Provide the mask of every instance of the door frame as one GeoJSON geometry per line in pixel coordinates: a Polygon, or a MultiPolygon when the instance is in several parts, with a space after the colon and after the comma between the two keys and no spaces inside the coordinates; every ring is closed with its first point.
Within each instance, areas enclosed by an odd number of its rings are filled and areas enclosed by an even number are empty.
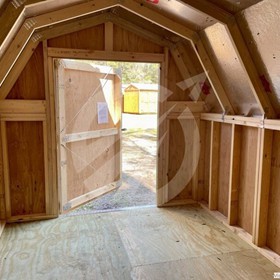
{"type": "MultiPolygon", "coordinates": [[[[55,61],[58,59],[77,59],[89,60],[114,61],[148,63],[157,63],[160,65],[159,86],[158,111],[157,116],[158,122],[161,118],[160,126],[158,123],[157,152],[156,177],[156,188],[157,206],[162,206],[167,202],[166,199],[168,193],[167,174],[166,170],[168,166],[167,162],[168,152],[167,143],[168,145],[168,136],[163,138],[163,141],[159,144],[159,139],[165,134],[167,126],[167,121],[164,115],[166,111],[167,97],[168,90],[167,89],[168,58],[169,54],[168,48],[164,48],[164,53],[141,53],[123,52],[86,50],[54,48],[46,47],[47,56],[48,58],[49,80],[50,96],[52,96],[54,109],[50,113],[54,122],[56,135],[55,134],[56,144],[55,146],[57,150],[59,144],[58,133],[58,116],[59,116],[57,96],[55,74],[55,61]]],[[[56,178],[57,188],[56,192],[58,200],[58,205],[53,207],[57,209],[58,214],[61,210],[61,190],[62,192],[61,181],[60,153],[56,152],[56,172],[57,176],[56,178]]]]}

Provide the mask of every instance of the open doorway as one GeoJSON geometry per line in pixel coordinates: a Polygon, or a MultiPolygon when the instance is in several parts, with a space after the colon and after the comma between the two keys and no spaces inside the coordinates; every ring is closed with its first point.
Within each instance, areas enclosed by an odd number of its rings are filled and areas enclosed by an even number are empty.
{"type": "MultiPolygon", "coordinates": [[[[101,83],[97,86],[101,88],[102,95],[106,96],[108,88],[107,82],[103,83],[107,79],[109,72],[116,73],[121,79],[121,86],[122,106],[121,114],[120,175],[120,179],[115,186],[106,190],[106,185],[104,191],[94,196],[94,200],[88,195],[87,203],[83,200],[78,200],[81,202],[73,206],[66,202],[63,213],[73,209],[72,213],[104,211],[115,209],[139,206],[147,206],[156,205],[156,173],[157,135],[157,115],[159,86],[159,64],[153,63],[116,62],[104,61],[79,61],[71,60],[71,64],[75,63],[80,66],[76,68],[84,68],[80,65],[89,65],[96,69],[105,69],[104,76],[100,78],[101,83]]],[[[94,162],[80,158],[76,150],[75,152],[67,151],[79,161],[79,165],[85,165],[95,166],[94,162]]],[[[92,104],[84,105],[76,113],[83,114],[83,110],[89,110],[85,107],[92,106],[92,104]]],[[[99,171],[99,177],[107,174],[102,174],[104,171],[99,171]]],[[[89,99],[93,98],[89,95],[89,99]]]]}

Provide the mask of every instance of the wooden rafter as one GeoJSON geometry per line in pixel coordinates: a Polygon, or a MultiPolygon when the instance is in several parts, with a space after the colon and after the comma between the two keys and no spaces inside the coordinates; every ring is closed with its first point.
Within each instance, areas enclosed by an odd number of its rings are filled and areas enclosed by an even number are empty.
{"type": "Polygon", "coordinates": [[[26,19],[24,23],[21,27],[16,37],[12,42],[3,56],[1,57],[0,64],[6,66],[0,68],[0,85],[2,85],[6,77],[12,68],[17,59],[20,55],[29,40],[36,29],[43,27],[48,26],[83,16],[88,14],[92,14],[99,11],[118,5],[116,0],[109,0],[105,2],[95,1],[90,1],[79,5],[75,5],[64,9],[44,14],[26,19]]]}
{"type": "MultiPolygon", "coordinates": [[[[40,28],[54,25],[71,19],[78,18],[87,14],[92,14],[108,8],[119,6],[157,25],[178,35],[191,42],[211,84],[222,108],[224,112],[235,113],[220,82],[213,66],[204,49],[204,47],[201,43],[198,34],[185,26],[175,22],[157,12],[151,10],[135,1],[127,0],[118,1],[116,0],[110,0],[105,3],[101,3],[97,1],[91,1],[66,8],[26,19],[24,24],[21,28],[19,34],[11,44],[3,57],[1,58],[0,63],[6,66],[0,69],[0,86],[1,86],[10,72],[34,31],[40,28]],[[206,72],[210,69],[209,74],[206,72]],[[204,58],[200,58],[202,54],[204,58]]],[[[40,33],[38,39],[42,39],[40,33]]]]}
{"type": "Polygon", "coordinates": [[[196,9],[197,11],[205,13],[205,14],[210,16],[222,23],[226,24],[234,20],[234,15],[228,12],[216,5],[208,1],[204,0],[177,0],[182,3],[183,3],[192,8],[196,9]]]}
{"type": "MultiPolygon", "coordinates": [[[[92,27],[105,22],[108,14],[101,14],[90,18],[86,18],[81,20],[66,23],[62,25],[58,25],[52,28],[46,27],[42,29],[35,33],[35,38],[40,38],[40,40],[44,40],[67,34],[70,32],[74,32],[79,31],[86,28],[92,27]]],[[[15,63],[9,74],[0,88],[0,99],[4,99],[12,88],[26,64],[32,55],[37,46],[38,46],[39,40],[33,40],[29,40],[21,54],[15,63]]]]}
{"type": "Polygon", "coordinates": [[[239,60],[244,70],[247,75],[249,83],[251,87],[256,100],[258,104],[261,109],[262,113],[268,117],[273,118],[276,116],[275,112],[267,94],[264,89],[260,79],[258,71],[245,42],[238,25],[235,21],[234,24],[230,24],[226,26],[226,29],[238,56],[239,56],[239,60]]]}

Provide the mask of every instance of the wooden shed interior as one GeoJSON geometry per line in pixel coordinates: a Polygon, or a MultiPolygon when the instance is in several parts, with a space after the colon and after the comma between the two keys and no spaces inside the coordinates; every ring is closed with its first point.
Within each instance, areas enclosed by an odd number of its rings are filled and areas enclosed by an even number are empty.
{"type": "MultiPolygon", "coordinates": [[[[160,81],[157,183],[157,206],[183,205],[190,203],[199,203],[216,217],[277,265],[280,265],[280,61],[280,0],[103,0],[43,0],[0,0],[0,119],[1,123],[0,152],[0,207],[1,233],[6,223],[54,218],[59,215],[61,207],[61,180],[60,167],[65,163],[60,152],[59,118],[57,113],[59,89],[67,87],[57,84],[57,72],[62,59],[114,60],[119,61],[160,63],[160,81]]],[[[120,130],[119,121],[103,129],[111,129],[113,137],[117,137],[115,131],[120,130]]],[[[113,154],[120,152],[115,144],[113,154]]],[[[118,182],[117,174],[113,181],[118,182]]]]}

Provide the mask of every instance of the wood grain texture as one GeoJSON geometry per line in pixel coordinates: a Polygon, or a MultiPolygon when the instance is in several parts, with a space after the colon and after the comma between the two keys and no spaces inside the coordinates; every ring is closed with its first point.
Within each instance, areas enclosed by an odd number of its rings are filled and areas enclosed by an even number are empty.
{"type": "Polygon", "coordinates": [[[211,135],[211,122],[206,122],[205,127],[206,125],[205,138],[205,162],[204,181],[204,185],[203,196],[203,200],[207,202],[209,201],[209,187],[210,169],[210,153],[211,135]]]}
{"type": "Polygon", "coordinates": [[[10,193],[11,215],[14,216],[20,215],[39,214],[45,213],[45,182],[44,159],[43,127],[42,122],[6,122],[8,157],[9,171],[10,193]]]}
{"type": "Polygon", "coordinates": [[[278,132],[274,132],[272,150],[271,179],[271,183],[269,199],[268,219],[267,238],[267,246],[280,255],[280,222],[279,218],[280,214],[280,186],[279,188],[280,180],[280,132],[276,131],[278,132]]]}
{"type": "Polygon", "coordinates": [[[195,138],[199,135],[198,130],[196,126],[195,120],[171,119],[169,122],[169,150],[168,175],[169,195],[169,199],[182,200],[186,199],[193,198],[192,193],[192,179],[195,172],[198,159],[199,158],[195,159],[193,151],[196,149],[196,141],[200,140],[195,138]]]}
{"type": "Polygon", "coordinates": [[[7,225],[0,240],[1,269],[0,274],[0,279],[100,279],[104,280],[121,279],[223,279],[226,272],[230,279],[271,279],[273,272],[278,271],[277,267],[272,264],[204,210],[197,206],[191,205],[185,207],[135,209],[131,210],[79,216],[66,216],[53,220],[21,224],[13,224],[7,225]]]}
{"type": "Polygon", "coordinates": [[[170,53],[169,59],[168,78],[168,88],[169,92],[168,96],[168,101],[191,101],[191,99],[189,96],[191,87],[189,90],[188,88],[185,90],[181,89],[178,85],[178,83],[180,83],[185,80],[184,79],[181,74],[173,58],[170,53]]]}
{"type": "Polygon", "coordinates": [[[221,124],[220,137],[220,144],[219,163],[219,167],[218,190],[218,211],[220,211],[223,215],[228,216],[228,202],[229,186],[230,164],[230,154],[231,136],[232,132],[231,129],[231,125],[227,124],[221,124]]]}
{"type": "Polygon", "coordinates": [[[137,52],[158,53],[163,53],[163,47],[152,42],[148,40],[122,28],[116,25],[114,25],[114,33],[113,37],[114,45],[114,51],[124,51],[137,52]]]}
{"type": "Polygon", "coordinates": [[[48,40],[48,46],[51,47],[66,48],[81,49],[104,50],[104,24],[100,24],[100,25],[89,28],[87,28],[83,30],[71,33],[64,35],[51,39],[48,40]]]}
{"type": "Polygon", "coordinates": [[[257,155],[257,144],[258,130],[255,128],[247,127],[243,127],[242,138],[241,152],[240,169],[240,174],[239,197],[238,224],[249,233],[252,234],[253,218],[254,203],[255,185],[255,179],[257,155]]]}
{"type": "Polygon", "coordinates": [[[43,53],[43,49],[42,44],[39,44],[14,85],[7,97],[7,99],[15,99],[38,100],[45,100],[44,74],[43,53]]]}

